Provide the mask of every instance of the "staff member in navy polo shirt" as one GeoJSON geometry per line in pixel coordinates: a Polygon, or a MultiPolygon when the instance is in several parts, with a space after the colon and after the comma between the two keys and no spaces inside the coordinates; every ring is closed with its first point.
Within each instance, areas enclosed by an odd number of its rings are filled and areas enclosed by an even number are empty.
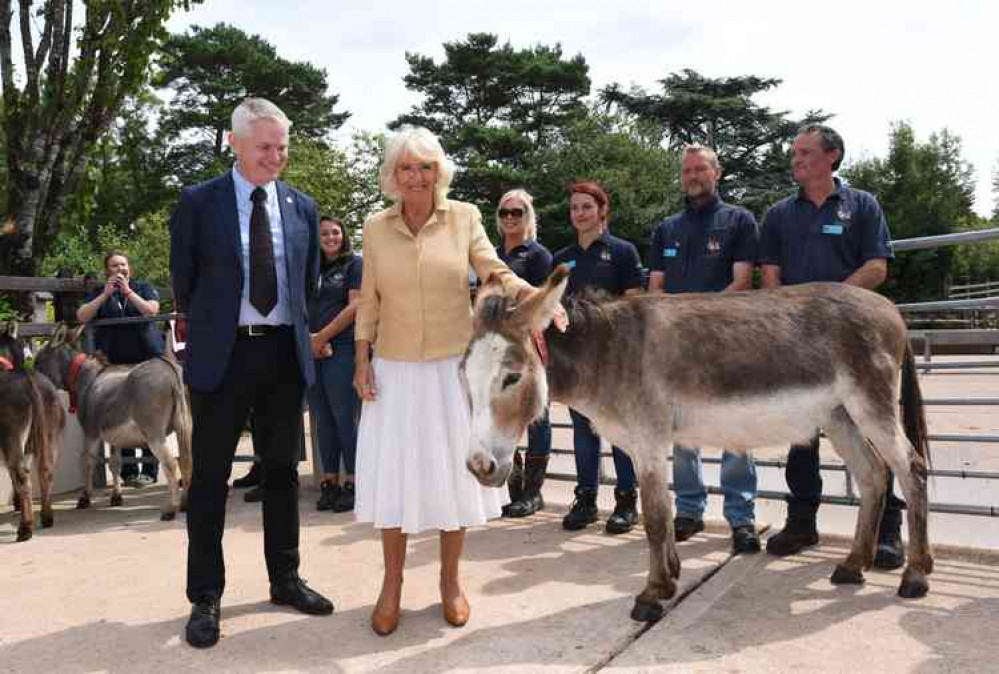
{"type": "MultiPolygon", "coordinates": [[[[90,292],[77,311],[77,318],[82,324],[94,319],[110,319],[156,315],[159,310],[159,292],[144,280],[132,278],[128,257],[119,251],[109,251],[103,259],[107,281],[104,287],[90,292]]],[[[136,364],[163,354],[165,346],[162,334],[154,322],[144,323],[97,326],[95,330],[95,349],[103,353],[112,365],[127,365],[136,364]]],[[[120,475],[126,486],[139,488],[156,483],[159,463],[149,449],[121,448],[120,455],[124,458],[134,458],[140,450],[146,454],[141,469],[134,463],[121,464],[120,475]]]]}
{"type": "MultiPolygon", "coordinates": [[[[552,270],[552,256],[548,249],[537,241],[537,220],[532,196],[523,189],[515,189],[505,193],[500,200],[496,214],[497,228],[504,240],[496,249],[499,257],[515,274],[535,287],[541,286],[552,270]]],[[[547,408],[543,417],[529,427],[527,453],[522,461],[519,451],[514,456],[514,468],[508,481],[511,503],[502,508],[503,516],[517,518],[526,517],[545,507],[541,491],[544,482],[551,449],[551,425],[547,408]]]]}
{"type": "MultiPolygon", "coordinates": [[[[570,297],[588,288],[604,291],[610,295],[637,294],[642,291],[642,272],[640,258],[634,245],[611,235],[607,230],[609,211],[609,198],[600,185],[592,181],[580,181],[570,187],[570,217],[577,234],[577,242],[557,252],[554,259],[555,265],[568,263],[573,266],[565,294],[570,297]]],[[[570,530],[580,530],[598,519],[596,502],[600,456],[600,438],[594,433],[589,419],[570,408],[573,429],[577,482],[574,501],[569,513],[563,518],[563,528],[570,530]]],[[[615,510],[606,523],[606,533],[618,534],[630,531],[637,522],[637,495],[633,462],[620,448],[613,447],[613,456],[617,480],[615,510]]]]}
{"type": "Polygon", "coordinates": [[[353,385],[355,353],[354,338],[354,324],[362,276],[362,258],[351,251],[350,238],[342,222],[329,216],[321,216],[319,224],[319,240],[321,255],[318,289],[308,303],[311,344],[316,370],[316,381],[308,391],[310,405],[316,424],[323,473],[317,509],[338,512],[353,511],[355,498],[355,468],[360,402],[353,385]],[[342,457],[345,474],[341,485],[339,474],[342,457]]]}
{"type": "MultiPolygon", "coordinates": [[[[841,282],[870,289],[878,287],[887,277],[887,261],[893,257],[886,221],[878,202],[871,194],[844,186],[833,174],[839,167],[844,154],[843,138],[828,126],[813,124],[800,130],[793,144],[792,169],[794,179],[800,186],[799,192],[779,202],[767,211],[762,232],[760,260],[764,288],[820,281],[841,282]]],[[[789,452],[786,477],[790,492],[787,521],[783,530],[767,540],[767,552],[779,556],[793,554],[819,541],[815,519],[823,490],[819,464],[819,440],[817,432],[810,444],[792,446],[789,452]]],[[[889,475],[887,501],[881,523],[878,549],[874,564],[881,568],[896,568],[904,564],[904,551],[900,536],[902,502],[893,495],[893,476],[889,475]]]]}
{"type": "MultiPolygon", "coordinates": [[[[669,293],[741,291],[752,289],[752,276],[758,249],[758,228],[754,216],[746,209],[723,203],[716,191],[722,170],[714,150],[700,145],[689,145],[684,149],[681,164],[681,187],[685,197],[684,211],[666,219],[654,230],[650,252],[650,292],[665,291],[669,293]]],[[[732,530],[732,546],[735,553],[755,553],[761,550],[755,527],[754,501],[758,485],[755,464],[751,454],[726,451],[722,455],[720,482],[724,495],[724,515],[732,530]]],[[[677,514],[674,524],[676,541],[684,541],[703,529],[703,512],[707,504],[707,492],[703,482],[700,449],[674,445],[673,475],[677,514]]]]}

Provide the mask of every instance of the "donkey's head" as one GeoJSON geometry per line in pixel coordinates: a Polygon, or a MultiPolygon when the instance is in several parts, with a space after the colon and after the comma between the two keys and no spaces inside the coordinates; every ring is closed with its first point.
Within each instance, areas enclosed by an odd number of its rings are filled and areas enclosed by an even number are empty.
{"type": "Polygon", "coordinates": [[[83,329],[83,325],[70,331],[64,324],[59,324],[49,341],[40,349],[35,357],[35,370],[44,374],[59,388],[66,388],[70,364],[79,350],[75,346],[83,329]]]}
{"type": "Polygon", "coordinates": [[[25,349],[24,343],[18,337],[18,323],[12,320],[8,322],[0,324],[0,370],[11,369],[21,369],[24,363],[25,349]]]}
{"type": "Polygon", "coordinates": [[[550,324],[565,288],[569,267],[559,266],[537,292],[517,306],[503,295],[499,281],[491,276],[479,291],[476,303],[473,335],[461,364],[461,376],[471,407],[471,441],[466,466],[482,485],[497,487],[505,482],[512,468],[512,457],[519,439],[529,424],[544,413],[548,400],[548,387],[544,364],[532,339],[532,332],[541,332],[550,324]]]}

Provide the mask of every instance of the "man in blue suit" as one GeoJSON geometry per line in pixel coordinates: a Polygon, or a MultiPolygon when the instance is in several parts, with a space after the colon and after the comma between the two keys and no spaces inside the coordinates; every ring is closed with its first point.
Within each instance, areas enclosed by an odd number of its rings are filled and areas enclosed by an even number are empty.
{"type": "Polygon", "coordinates": [[[287,164],[289,119],[270,101],[249,98],[234,110],[229,141],[237,160],[231,173],[183,190],[171,219],[171,272],[175,303],[187,316],[187,350],[185,377],[191,391],[193,422],[193,474],[188,497],[188,541],[187,596],[193,605],[185,636],[193,647],[211,647],[219,639],[220,601],[225,582],[222,542],[228,481],[236,448],[251,408],[254,415],[255,439],[265,470],[263,509],[264,548],[272,601],[311,614],[330,614],[333,604],[307,586],[299,576],[299,539],[297,459],[303,392],[314,380],[306,307],[318,273],[318,215],[313,199],[276,180],[287,164]]]}

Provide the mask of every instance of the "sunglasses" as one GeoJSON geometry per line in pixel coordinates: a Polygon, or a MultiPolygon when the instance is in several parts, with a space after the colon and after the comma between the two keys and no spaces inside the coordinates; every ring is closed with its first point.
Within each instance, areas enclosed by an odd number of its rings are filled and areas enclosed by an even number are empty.
{"type": "Polygon", "coordinates": [[[520,208],[511,208],[513,209],[500,208],[498,212],[500,218],[511,216],[515,218],[519,218],[523,217],[524,213],[524,209],[520,208]]]}

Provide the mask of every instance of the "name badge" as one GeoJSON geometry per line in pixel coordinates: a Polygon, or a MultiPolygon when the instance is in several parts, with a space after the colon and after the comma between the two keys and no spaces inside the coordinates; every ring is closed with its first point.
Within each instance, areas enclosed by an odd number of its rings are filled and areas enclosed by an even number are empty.
{"type": "Polygon", "coordinates": [[[843,224],[839,223],[833,223],[833,224],[822,225],[822,233],[832,235],[842,235],[844,230],[843,224]]]}
{"type": "Polygon", "coordinates": [[[576,260],[570,260],[563,263],[563,264],[571,270],[575,268],[576,264],[576,260]]]}
{"type": "Polygon", "coordinates": [[[668,247],[663,250],[663,256],[669,258],[674,258],[678,256],[678,252],[677,248],[668,247]]]}

